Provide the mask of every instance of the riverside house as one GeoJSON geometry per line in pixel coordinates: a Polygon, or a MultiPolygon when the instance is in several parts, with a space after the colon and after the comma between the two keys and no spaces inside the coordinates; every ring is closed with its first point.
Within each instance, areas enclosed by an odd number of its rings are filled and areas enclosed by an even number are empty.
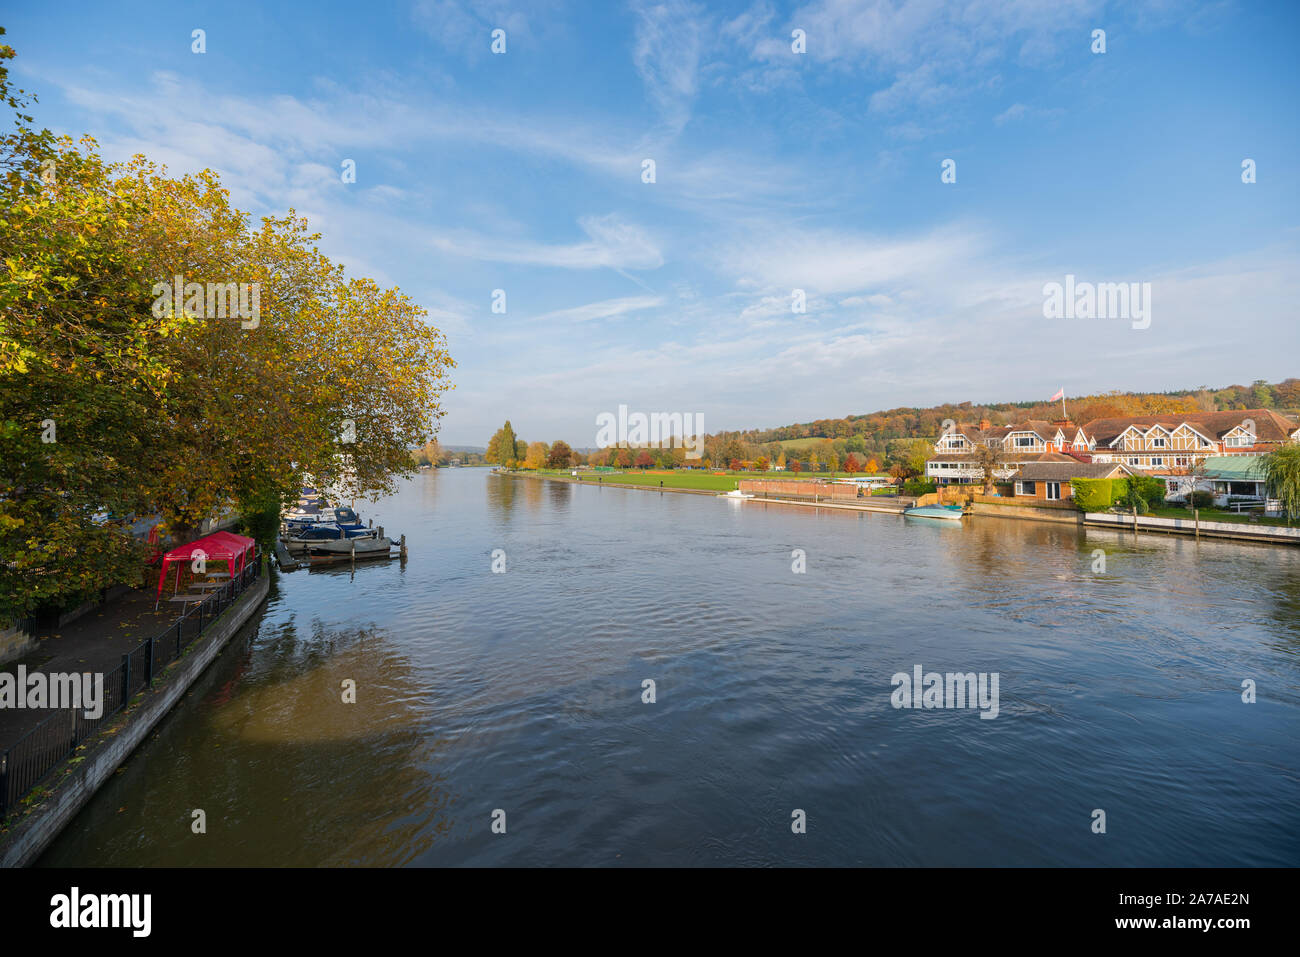
{"type": "Polygon", "coordinates": [[[1122,478],[1132,474],[1131,470],[1119,463],[1086,463],[1071,459],[1067,462],[1029,462],[1020,467],[1014,483],[1014,498],[1026,500],[1026,504],[1070,501],[1073,496],[1071,480],[1075,478],[1094,479],[1122,478]]]}
{"type": "Polygon", "coordinates": [[[1013,426],[994,427],[985,419],[977,425],[957,425],[940,438],[935,447],[935,456],[926,462],[926,478],[939,484],[965,484],[983,482],[983,474],[976,464],[975,446],[983,445],[1000,451],[999,461],[993,472],[995,479],[1010,482],[1026,464],[1051,463],[1066,464],[1077,463],[1088,450],[1088,441],[1083,429],[1066,420],[1055,422],[1028,420],[1013,426]]]}
{"type": "MultiPolygon", "coordinates": [[[[1288,441],[1300,441],[1300,425],[1269,409],[1224,412],[1164,414],[1095,419],[1081,426],[1066,419],[1054,421],[1028,420],[1009,426],[994,427],[986,419],[975,425],[956,425],[937,441],[934,456],[926,462],[926,478],[939,484],[977,483],[984,479],[975,462],[974,446],[983,444],[1002,453],[993,475],[1000,481],[1014,481],[1032,464],[1034,475],[1059,474],[1083,464],[1123,465],[1125,472],[1170,477],[1186,472],[1210,457],[1253,457],[1266,454],[1288,441]],[[1051,463],[1067,467],[1044,471],[1041,466],[1051,463]]],[[[1100,477],[1089,470],[1078,470],[1064,479],[1100,477]]],[[[1026,482],[1055,482],[1060,480],[1023,476],[1026,482]]]]}

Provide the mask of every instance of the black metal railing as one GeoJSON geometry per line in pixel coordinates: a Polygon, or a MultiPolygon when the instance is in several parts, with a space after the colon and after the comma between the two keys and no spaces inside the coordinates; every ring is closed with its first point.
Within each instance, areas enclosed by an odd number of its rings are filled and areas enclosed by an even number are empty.
{"type": "Polygon", "coordinates": [[[189,645],[232,604],[261,574],[261,556],[251,561],[240,574],[187,610],[169,628],[122,655],[121,663],[112,671],[104,673],[102,711],[98,718],[86,718],[83,708],[55,711],[7,749],[0,751],[0,819],[6,817],[11,809],[106,721],[122,710],[135,694],[147,688],[167,665],[180,658],[189,645]]]}

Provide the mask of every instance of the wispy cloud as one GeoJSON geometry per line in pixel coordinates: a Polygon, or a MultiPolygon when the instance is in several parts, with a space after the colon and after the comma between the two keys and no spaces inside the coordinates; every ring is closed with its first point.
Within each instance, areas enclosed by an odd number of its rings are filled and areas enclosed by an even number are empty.
{"type": "Polygon", "coordinates": [[[618,268],[625,269],[656,269],[664,263],[661,251],[651,238],[639,227],[610,214],[602,217],[585,217],[578,223],[591,239],[585,243],[557,244],[523,241],[506,237],[490,236],[464,232],[449,236],[431,236],[429,243],[444,253],[475,259],[494,262],[539,265],[572,269],[618,268]]]}
{"type": "Polygon", "coordinates": [[[647,96],[671,132],[676,133],[684,127],[690,118],[691,103],[696,94],[703,40],[709,33],[701,9],[684,0],[640,0],[632,6],[636,19],[633,61],[646,89],[647,96]]]}
{"type": "Polygon", "coordinates": [[[565,320],[584,322],[621,316],[629,313],[647,310],[662,305],[665,300],[657,296],[615,298],[581,306],[553,311],[533,317],[533,321],[565,320]]]}

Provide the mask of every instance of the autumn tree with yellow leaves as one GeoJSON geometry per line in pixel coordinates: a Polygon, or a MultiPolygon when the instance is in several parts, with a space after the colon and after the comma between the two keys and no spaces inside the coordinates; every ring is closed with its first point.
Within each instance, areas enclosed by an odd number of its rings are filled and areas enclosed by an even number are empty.
{"type": "Polygon", "coordinates": [[[43,606],[69,604],[116,582],[138,580],[142,550],[126,529],[127,518],[159,513],[172,533],[183,539],[205,518],[230,505],[245,513],[275,516],[306,479],[335,485],[352,497],[379,496],[415,467],[410,451],[435,433],[453,363],[443,334],[425,321],[426,311],[398,290],[350,276],[320,253],[308,223],[291,211],[252,226],[211,171],[174,178],[139,155],[125,164],[106,163],[90,138],[76,142],[34,129],[23,92],[11,90],[4,66],[13,49],[0,46],[0,99],[15,113],[15,128],[0,136],[0,567],[0,620],[20,619],[43,606]],[[166,290],[177,278],[209,290],[238,285],[257,291],[258,317],[245,322],[208,298],[177,303],[166,290]]]}

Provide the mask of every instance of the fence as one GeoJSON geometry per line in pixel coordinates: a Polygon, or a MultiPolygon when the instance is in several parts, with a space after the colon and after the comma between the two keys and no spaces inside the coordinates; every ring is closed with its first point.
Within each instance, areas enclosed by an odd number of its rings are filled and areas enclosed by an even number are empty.
{"type": "Polygon", "coordinates": [[[33,788],[105,722],[122,710],[135,694],[149,687],[157,674],[182,654],[261,574],[261,558],[254,558],[238,576],[188,610],[164,632],[143,642],[133,650],[123,655],[120,665],[103,676],[103,711],[97,719],[86,718],[83,709],[57,710],[0,754],[0,821],[33,788]]]}

